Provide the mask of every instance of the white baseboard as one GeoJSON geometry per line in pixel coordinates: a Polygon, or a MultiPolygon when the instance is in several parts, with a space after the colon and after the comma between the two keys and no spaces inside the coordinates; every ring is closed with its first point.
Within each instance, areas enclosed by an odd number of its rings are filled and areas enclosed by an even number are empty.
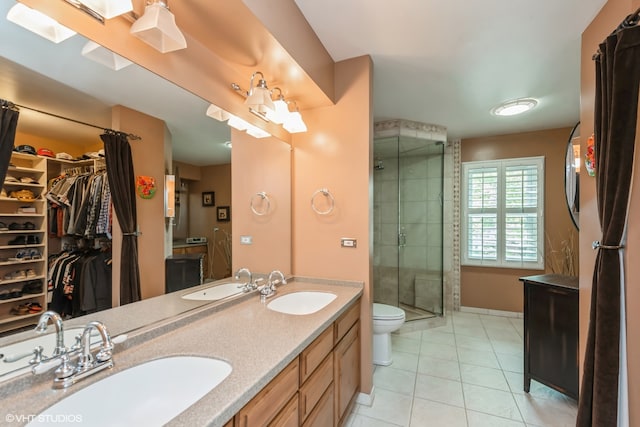
{"type": "Polygon", "coordinates": [[[460,312],[465,312],[470,313],[492,315],[497,316],[517,318],[523,318],[523,312],[516,312],[497,310],[472,307],[460,306],[460,312]]]}
{"type": "Polygon", "coordinates": [[[356,398],[356,403],[359,404],[370,407],[373,403],[375,396],[375,386],[372,386],[371,392],[368,394],[359,392],[356,398]]]}

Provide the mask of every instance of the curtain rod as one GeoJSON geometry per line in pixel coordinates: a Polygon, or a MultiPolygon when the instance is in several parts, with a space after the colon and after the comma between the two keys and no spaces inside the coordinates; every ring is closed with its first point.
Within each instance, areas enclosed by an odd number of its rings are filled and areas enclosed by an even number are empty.
{"type": "MultiPolygon", "coordinates": [[[[627,16],[616,28],[610,35],[613,35],[625,29],[637,26],[640,21],[640,7],[635,12],[627,16]]],[[[600,56],[601,53],[599,49],[592,57],[592,60],[597,60],[600,56]]]]}
{"type": "Polygon", "coordinates": [[[2,103],[2,108],[17,109],[22,108],[46,115],[57,118],[65,120],[86,126],[91,127],[102,130],[106,132],[112,132],[119,133],[124,135],[128,138],[132,140],[143,140],[140,136],[134,134],[121,132],[105,127],[92,124],[71,118],[70,118],[31,107],[18,104],[8,101],[4,100],[0,100],[2,103]]]}

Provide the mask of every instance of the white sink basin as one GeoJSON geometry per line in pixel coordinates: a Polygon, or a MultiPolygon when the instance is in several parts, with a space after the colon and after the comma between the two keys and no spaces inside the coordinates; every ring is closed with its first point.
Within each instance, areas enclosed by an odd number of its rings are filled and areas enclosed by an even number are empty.
{"type": "Polygon", "coordinates": [[[182,298],[187,300],[214,301],[229,297],[243,292],[239,287],[240,283],[225,283],[218,285],[212,286],[198,291],[183,295],[182,298]]]}
{"type": "MultiPolygon", "coordinates": [[[[133,425],[142,426],[159,426],[165,424],[200,399],[224,380],[232,371],[231,365],[223,361],[204,357],[182,356],[153,360],[112,375],[89,386],[65,398],[35,417],[28,425],[59,425],[61,419],[68,420],[72,414],[78,420],[81,416],[81,424],[94,427],[99,426],[133,425]]],[[[73,391],[73,385],[68,392],[73,391]]]]}
{"type": "Polygon", "coordinates": [[[270,302],[267,306],[268,309],[286,314],[299,315],[306,315],[314,313],[320,310],[336,299],[336,295],[332,293],[315,291],[301,291],[287,294],[279,297],[270,302]]]}

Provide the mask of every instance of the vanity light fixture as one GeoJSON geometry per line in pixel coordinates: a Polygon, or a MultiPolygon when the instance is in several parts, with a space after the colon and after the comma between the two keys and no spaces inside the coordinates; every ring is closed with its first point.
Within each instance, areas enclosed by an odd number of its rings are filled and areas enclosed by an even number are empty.
{"type": "Polygon", "coordinates": [[[134,22],[129,32],[162,53],[183,49],[187,47],[186,39],[178,27],[175,22],[175,17],[170,11],[167,4],[167,0],[152,0],[151,3],[146,5],[144,14],[134,22]]]}
{"type": "Polygon", "coordinates": [[[291,101],[288,103],[293,103],[295,107],[295,110],[289,113],[284,123],[283,124],[283,128],[290,133],[297,133],[306,132],[307,128],[298,109],[296,101],[291,101]]]}
{"type": "Polygon", "coordinates": [[[89,40],[84,46],[81,52],[83,56],[94,61],[114,70],[117,71],[132,64],[132,62],[121,56],[104,47],[99,44],[89,40]]]}
{"type": "Polygon", "coordinates": [[[280,88],[276,87],[272,90],[274,91],[278,90],[279,94],[277,98],[274,102],[274,110],[267,110],[266,114],[266,118],[275,123],[280,124],[284,123],[289,114],[288,105],[283,96],[280,88]]]}
{"type": "Polygon", "coordinates": [[[498,116],[510,116],[519,114],[523,113],[532,109],[537,105],[538,101],[532,98],[522,98],[504,102],[491,110],[491,113],[498,116]]]}
{"type": "Polygon", "coordinates": [[[222,122],[227,120],[230,118],[230,114],[228,112],[213,104],[209,104],[211,105],[207,108],[206,115],[212,118],[222,122]]]}
{"type": "Polygon", "coordinates": [[[275,108],[273,101],[272,101],[270,92],[264,79],[264,75],[259,71],[252,73],[250,82],[250,86],[245,103],[250,109],[261,114],[266,114],[268,110],[274,110],[275,108]],[[254,80],[257,74],[261,75],[256,86],[254,86],[254,80]]]}
{"type": "Polygon", "coordinates": [[[88,8],[97,13],[105,19],[110,19],[133,10],[132,1],[130,0],[77,0],[88,8]]]}
{"type": "Polygon", "coordinates": [[[21,3],[17,3],[11,8],[7,14],[7,20],[8,20],[28,30],[55,43],[59,43],[73,36],[76,32],[62,25],[52,18],[37,10],[28,7],[21,3]]]}
{"type": "Polygon", "coordinates": [[[248,134],[256,138],[262,138],[269,137],[272,135],[271,134],[251,124],[248,124],[248,128],[246,130],[247,134],[248,134]]]}
{"type": "Polygon", "coordinates": [[[249,126],[249,123],[242,119],[232,114],[230,114],[230,116],[228,120],[228,125],[238,130],[243,131],[247,130],[249,126]]]}

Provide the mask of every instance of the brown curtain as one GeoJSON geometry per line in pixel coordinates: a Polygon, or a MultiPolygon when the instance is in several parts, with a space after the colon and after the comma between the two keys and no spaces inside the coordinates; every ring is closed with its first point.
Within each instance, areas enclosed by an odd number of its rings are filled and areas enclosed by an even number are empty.
{"type": "Polygon", "coordinates": [[[602,233],[601,242],[593,242],[598,251],[593,277],[589,325],[577,422],[580,427],[592,426],[603,427],[618,425],[618,390],[620,354],[621,327],[621,296],[624,302],[624,283],[621,283],[622,249],[624,245],[630,184],[632,178],[640,76],[640,27],[636,26],[638,18],[630,15],[622,26],[600,45],[600,51],[596,58],[596,84],[595,127],[596,183],[598,210],[602,233]]]}
{"type": "Polygon", "coordinates": [[[17,109],[9,102],[4,100],[0,100],[0,183],[4,182],[10,161],[12,152],[14,147],[14,143],[19,113],[17,109]]]}
{"type": "Polygon", "coordinates": [[[137,219],[135,192],[135,184],[131,151],[126,134],[109,131],[100,136],[104,144],[107,173],[114,209],[123,234],[120,275],[120,301],[122,305],[141,300],[138,258],[138,246],[136,229],[137,219]]]}

